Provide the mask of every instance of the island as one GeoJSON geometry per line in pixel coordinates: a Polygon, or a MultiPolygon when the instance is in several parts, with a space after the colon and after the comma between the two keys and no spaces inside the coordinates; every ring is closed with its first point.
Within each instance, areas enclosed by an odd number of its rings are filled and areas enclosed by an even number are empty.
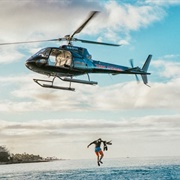
{"type": "Polygon", "coordinates": [[[48,157],[44,158],[39,155],[35,155],[26,153],[25,152],[21,154],[19,153],[13,154],[13,153],[11,154],[5,146],[0,146],[0,164],[9,164],[22,163],[26,163],[43,162],[48,162],[50,161],[61,160],[57,158],[53,156],[54,157],[48,157]]]}

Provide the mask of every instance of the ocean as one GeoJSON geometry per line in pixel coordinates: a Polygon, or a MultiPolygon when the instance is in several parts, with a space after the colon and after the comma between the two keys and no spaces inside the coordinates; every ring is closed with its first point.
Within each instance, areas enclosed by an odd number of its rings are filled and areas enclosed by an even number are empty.
{"type": "Polygon", "coordinates": [[[61,160],[49,162],[31,163],[18,164],[14,164],[0,165],[0,180],[54,180],[58,179],[67,180],[125,180],[150,180],[158,180],[180,180],[180,157],[171,157],[151,158],[133,158],[126,158],[108,159],[104,158],[103,164],[101,166],[97,166],[96,159],[86,160],[61,160]]]}

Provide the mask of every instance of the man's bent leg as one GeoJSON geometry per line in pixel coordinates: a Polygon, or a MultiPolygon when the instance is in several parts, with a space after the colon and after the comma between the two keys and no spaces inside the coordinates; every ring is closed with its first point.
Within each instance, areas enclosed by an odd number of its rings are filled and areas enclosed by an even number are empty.
{"type": "Polygon", "coordinates": [[[100,162],[99,157],[99,152],[95,152],[97,156],[97,162],[99,167],[100,165],[99,160],[100,162]]]}
{"type": "Polygon", "coordinates": [[[99,152],[101,156],[99,160],[100,164],[101,163],[103,162],[101,161],[104,156],[102,149],[100,152],[99,152]]]}

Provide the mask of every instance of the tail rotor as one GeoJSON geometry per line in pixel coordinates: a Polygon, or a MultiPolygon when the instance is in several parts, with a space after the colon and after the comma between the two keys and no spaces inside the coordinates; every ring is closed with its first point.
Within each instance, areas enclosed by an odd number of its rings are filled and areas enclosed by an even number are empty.
{"type": "Polygon", "coordinates": [[[139,84],[139,79],[137,75],[138,74],[140,74],[142,78],[144,84],[148,86],[148,80],[147,75],[149,75],[151,74],[147,72],[151,61],[152,55],[149,55],[146,60],[142,68],[136,67],[134,67],[133,60],[134,59],[130,59],[130,64],[132,68],[131,69],[131,73],[134,74],[135,74],[136,79],[139,84]]]}
{"type": "MultiPolygon", "coordinates": [[[[133,59],[128,60],[130,61],[130,64],[133,69],[134,67],[133,59]]],[[[137,83],[139,83],[139,79],[136,73],[135,75],[137,83]]]]}

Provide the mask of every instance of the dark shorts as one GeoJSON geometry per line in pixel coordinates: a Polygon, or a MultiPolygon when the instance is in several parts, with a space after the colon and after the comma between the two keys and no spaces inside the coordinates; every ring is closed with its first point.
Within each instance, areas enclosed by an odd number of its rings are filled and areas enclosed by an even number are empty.
{"type": "Polygon", "coordinates": [[[97,152],[101,151],[101,148],[100,147],[96,147],[95,150],[95,152],[97,152]]]}

